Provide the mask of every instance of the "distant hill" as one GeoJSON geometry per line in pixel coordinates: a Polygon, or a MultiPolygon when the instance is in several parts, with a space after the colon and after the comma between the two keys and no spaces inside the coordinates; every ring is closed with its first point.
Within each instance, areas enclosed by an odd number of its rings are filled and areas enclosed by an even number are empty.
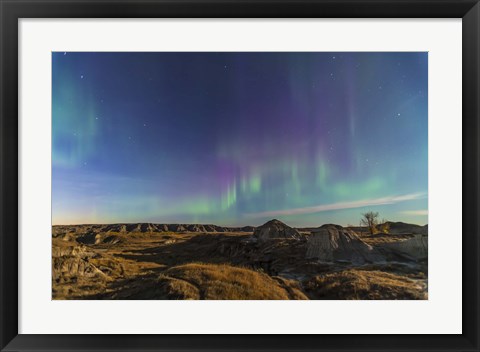
{"type": "Polygon", "coordinates": [[[393,222],[387,221],[386,224],[389,225],[390,229],[389,228],[389,233],[394,234],[422,234],[427,235],[428,233],[428,224],[423,226],[420,225],[410,224],[402,222],[393,222]]]}
{"type": "Polygon", "coordinates": [[[210,224],[165,224],[143,223],[132,223],[130,224],[108,224],[104,225],[98,224],[68,225],[54,225],[52,229],[54,235],[59,234],[63,234],[71,232],[82,233],[98,233],[113,232],[120,233],[139,232],[143,233],[154,232],[233,232],[252,232],[256,229],[252,226],[236,227],[226,227],[210,224]]]}
{"type": "MultiPolygon", "coordinates": [[[[97,233],[114,232],[121,233],[138,232],[142,233],[155,232],[197,232],[201,233],[208,232],[253,232],[261,227],[248,226],[238,227],[229,227],[210,224],[167,224],[145,223],[120,223],[116,224],[90,224],[68,225],[54,225],[52,229],[53,234],[63,234],[71,232],[82,233],[97,233]]],[[[389,233],[394,234],[428,234],[428,225],[423,226],[401,222],[391,222],[386,222],[390,227],[389,233]]],[[[294,230],[302,232],[314,232],[318,227],[307,227],[303,228],[299,227],[294,230]]],[[[348,228],[358,233],[366,232],[366,228],[358,226],[347,227],[348,228]]],[[[261,226],[270,226],[277,227],[278,223],[283,225],[289,227],[275,219],[261,226]]],[[[379,229],[383,224],[378,225],[379,229]]]]}

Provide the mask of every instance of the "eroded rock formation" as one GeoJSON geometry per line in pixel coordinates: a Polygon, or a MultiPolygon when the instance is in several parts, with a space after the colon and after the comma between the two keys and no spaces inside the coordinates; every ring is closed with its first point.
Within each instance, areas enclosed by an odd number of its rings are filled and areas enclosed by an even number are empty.
{"type": "Polygon", "coordinates": [[[259,240],[264,241],[272,239],[300,239],[301,235],[296,229],[290,227],[279,220],[274,219],[269,221],[261,226],[257,227],[254,232],[253,236],[259,240]]]}
{"type": "Polygon", "coordinates": [[[359,264],[379,262],[384,261],[385,258],[376,250],[371,246],[362,241],[353,230],[346,229],[338,225],[325,225],[311,232],[308,242],[306,258],[317,259],[322,262],[346,262],[354,264],[359,264]]]}
{"type": "Polygon", "coordinates": [[[415,234],[413,237],[392,243],[385,244],[384,246],[389,249],[399,254],[415,260],[420,260],[428,258],[428,235],[419,234],[415,234]]]}

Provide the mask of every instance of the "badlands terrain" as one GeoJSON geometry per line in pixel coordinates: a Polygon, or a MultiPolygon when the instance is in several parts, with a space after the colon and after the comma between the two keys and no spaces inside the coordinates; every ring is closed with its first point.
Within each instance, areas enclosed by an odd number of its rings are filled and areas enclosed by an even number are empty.
{"type": "Polygon", "coordinates": [[[293,228],[277,220],[272,220],[259,227],[230,228],[212,225],[149,224],[78,225],[52,226],[52,299],[69,299],[200,299],[261,300],[315,299],[332,300],[355,299],[427,299],[428,249],[428,227],[395,222],[387,222],[388,233],[368,234],[365,228],[326,225],[316,228],[293,228]]]}

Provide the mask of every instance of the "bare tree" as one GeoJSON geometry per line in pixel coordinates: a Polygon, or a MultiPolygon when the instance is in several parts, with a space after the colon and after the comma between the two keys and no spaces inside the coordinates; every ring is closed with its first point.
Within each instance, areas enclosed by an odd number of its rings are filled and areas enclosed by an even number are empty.
{"type": "Polygon", "coordinates": [[[378,224],[378,219],[379,213],[370,211],[371,212],[362,213],[362,217],[360,221],[361,226],[363,226],[367,227],[370,233],[371,234],[375,234],[377,231],[376,227],[378,224]]]}

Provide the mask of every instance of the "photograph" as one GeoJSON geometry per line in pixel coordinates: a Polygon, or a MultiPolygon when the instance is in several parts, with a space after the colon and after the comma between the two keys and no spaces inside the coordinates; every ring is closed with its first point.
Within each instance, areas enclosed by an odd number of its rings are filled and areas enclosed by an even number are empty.
{"type": "Polygon", "coordinates": [[[51,53],[52,76],[51,127],[52,246],[51,279],[53,300],[428,300],[428,52],[255,52],[55,52],[51,53]]]}

